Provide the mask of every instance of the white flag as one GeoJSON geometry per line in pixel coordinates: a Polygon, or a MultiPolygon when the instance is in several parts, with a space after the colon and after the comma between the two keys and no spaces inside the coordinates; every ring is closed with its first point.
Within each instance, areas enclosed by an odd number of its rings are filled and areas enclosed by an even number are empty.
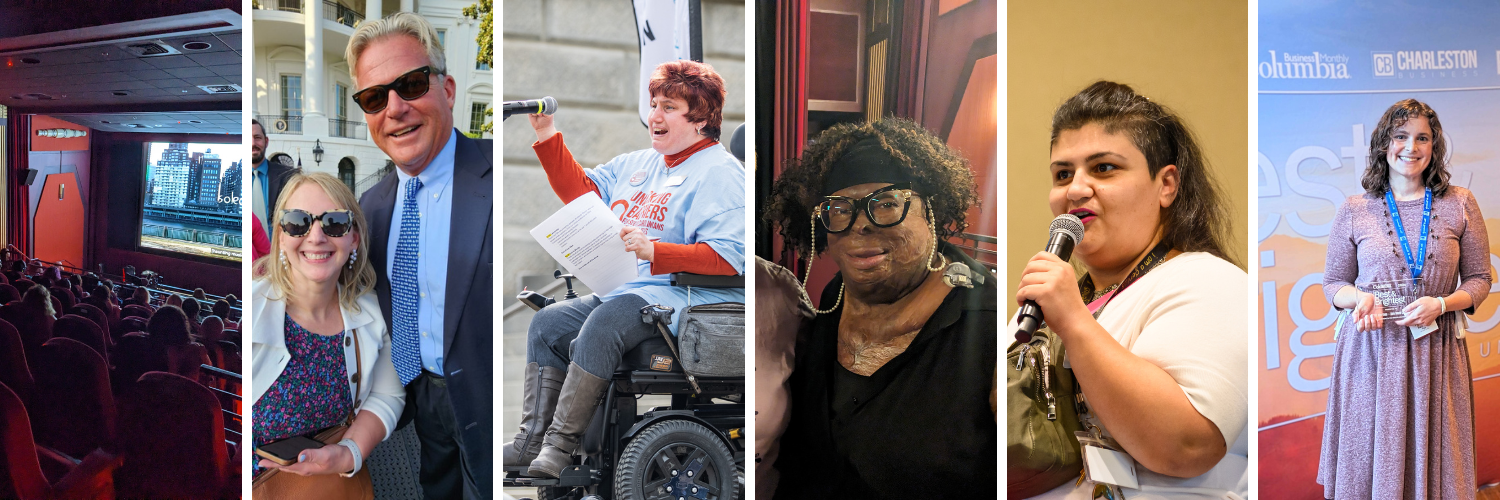
{"type": "Polygon", "coordinates": [[[702,61],[701,12],[700,0],[633,0],[640,51],[639,115],[644,125],[651,111],[650,103],[649,82],[654,69],[663,62],[682,59],[702,61]]]}

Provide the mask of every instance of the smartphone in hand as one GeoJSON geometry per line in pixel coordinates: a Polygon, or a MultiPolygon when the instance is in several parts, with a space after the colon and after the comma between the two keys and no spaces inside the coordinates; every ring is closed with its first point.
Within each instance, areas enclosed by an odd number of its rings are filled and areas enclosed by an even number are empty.
{"type": "Polygon", "coordinates": [[[267,459],[280,465],[287,466],[297,463],[299,454],[304,450],[322,448],[325,444],[313,439],[301,435],[263,445],[255,450],[256,455],[267,459]]]}

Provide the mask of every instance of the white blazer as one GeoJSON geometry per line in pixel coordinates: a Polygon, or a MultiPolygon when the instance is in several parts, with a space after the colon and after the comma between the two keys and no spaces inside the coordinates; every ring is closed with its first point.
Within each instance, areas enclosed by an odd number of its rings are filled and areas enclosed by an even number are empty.
{"type": "MultiPolygon", "coordinates": [[[[356,373],[356,359],[362,361],[363,384],[349,383],[349,390],[355,407],[370,412],[379,417],[385,427],[385,438],[392,433],[403,409],[406,394],[391,361],[391,340],[381,314],[376,296],[372,291],[357,299],[358,313],[346,309],[342,311],[345,336],[346,380],[356,373]],[[354,343],[348,331],[358,335],[359,356],[354,351],[354,343]],[[355,393],[356,384],[360,393],[355,393]]],[[[274,287],[266,280],[258,279],[252,283],[252,377],[250,389],[253,402],[258,402],[280,375],[291,358],[285,343],[285,301],[281,298],[272,298],[277,294],[274,287]]]]}

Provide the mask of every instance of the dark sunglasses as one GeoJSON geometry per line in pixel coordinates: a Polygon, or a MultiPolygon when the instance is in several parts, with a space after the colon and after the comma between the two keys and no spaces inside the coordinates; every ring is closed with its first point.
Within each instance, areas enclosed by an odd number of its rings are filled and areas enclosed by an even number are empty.
{"type": "Polygon", "coordinates": [[[859,213],[864,212],[872,223],[877,227],[883,228],[895,226],[903,222],[909,210],[912,198],[917,196],[912,190],[909,181],[881,188],[862,198],[853,198],[841,196],[826,196],[816,209],[816,215],[829,233],[839,233],[849,230],[853,225],[859,213]]]}
{"type": "Polygon", "coordinates": [[[352,229],[352,213],[348,210],[330,210],[316,216],[300,209],[282,210],[279,225],[288,236],[300,238],[306,236],[311,229],[313,221],[320,221],[324,235],[333,238],[345,236],[352,229]]]}
{"type": "Polygon", "coordinates": [[[398,77],[393,81],[387,84],[368,87],[353,94],[352,98],[365,113],[370,114],[378,113],[387,107],[389,92],[393,90],[404,100],[410,101],[421,97],[429,91],[432,71],[430,66],[425,66],[411,71],[398,77]]]}

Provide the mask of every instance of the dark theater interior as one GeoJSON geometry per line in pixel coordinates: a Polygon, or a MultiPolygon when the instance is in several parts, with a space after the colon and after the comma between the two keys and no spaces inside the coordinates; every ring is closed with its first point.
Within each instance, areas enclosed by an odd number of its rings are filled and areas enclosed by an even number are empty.
{"type": "Polygon", "coordinates": [[[241,2],[167,0],[115,8],[94,1],[0,1],[0,262],[0,498],[239,498],[242,428],[241,335],[241,167],[249,161],[242,140],[241,2]]]}

